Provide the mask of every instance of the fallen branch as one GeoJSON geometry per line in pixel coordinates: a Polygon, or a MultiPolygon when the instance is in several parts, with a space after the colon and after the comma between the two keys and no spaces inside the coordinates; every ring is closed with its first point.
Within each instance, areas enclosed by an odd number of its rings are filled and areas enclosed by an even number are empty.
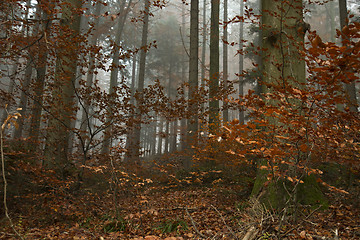
{"type": "Polygon", "coordinates": [[[214,210],[218,213],[224,224],[227,228],[231,234],[232,234],[235,239],[238,239],[236,235],[232,230],[227,224],[221,213],[212,205],[211,205],[214,210]]]}
{"type": "Polygon", "coordinates": [[[206,236],[201,233],[197,228],[195,222],[191,216],[187,208],[185,208],[185,210],[187,214],[190,219],[196,233],[200,236],[204,238],[206,238],[206,236]]]}

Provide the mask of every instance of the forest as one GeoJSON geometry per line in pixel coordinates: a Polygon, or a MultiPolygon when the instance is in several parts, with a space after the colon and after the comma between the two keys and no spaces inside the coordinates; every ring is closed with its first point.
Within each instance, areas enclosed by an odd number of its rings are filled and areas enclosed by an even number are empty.
{"type": "Polygon", "coordinates": [[[360,2],[353,0],[0,0],[0,149],[1,155],[0,202],[0,239],[130,239],[134,240],[229,239],[247,240],[264,239],[325,239],[329,240],[360,239],[360,2]]]}

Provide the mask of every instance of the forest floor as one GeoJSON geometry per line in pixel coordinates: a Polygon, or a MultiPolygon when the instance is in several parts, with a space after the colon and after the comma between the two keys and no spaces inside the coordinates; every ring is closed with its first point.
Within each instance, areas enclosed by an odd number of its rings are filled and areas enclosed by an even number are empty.
{"type": "MultiPolygon", "coordinates": [[[[327,210],[313,209],[307,209],[299,206],[296,217],[290,214],[286,214],[282,217],[265,209],[255,202],[248,201],[252,185],[248,183],[242,184],[220,182],[216,184],[191,184],[184,186],[174,186],[163,184],[151,184],[138,188],[125,188],[121,191],[117,190],[115,199],[114,189],[103,192],[85,188],[74,194],[60,194],[56,191],[31,195],[27,198],[11,197],[9,201],[11,217],[15,228],[24,239],[110,239],[206,239],[334,239],[337,234],[342,239],[360,239],[360,218],[359,199],[353,194],[342,194],[331,192],[326,193],[329,200],[329,206],[327,210]],[[246,234],[255,236],[253,238],[246,238],[246,234]]],[[[0,239],[17,239],[7,219],[3,217],[0,221],[0,239]]],[[[360,192],[358,187],[353,192],[360,192]]]]}

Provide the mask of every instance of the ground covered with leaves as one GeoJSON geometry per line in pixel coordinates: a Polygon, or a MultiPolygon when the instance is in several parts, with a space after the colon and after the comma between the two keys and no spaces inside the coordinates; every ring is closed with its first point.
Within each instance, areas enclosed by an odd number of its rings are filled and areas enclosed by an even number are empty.
{"type": "MultiPolygon", "coordinates": [[[[23,189],[16,194],[15,190],[10,191],[9,205],[13,226],[24,239],[169,239],[329,239],[333,239],[337,236],[341,239],[360,239],[359,179],[355,178],[350,194],[341,194],[325,190],[330,205],[327,209],[315,208],[299,205],[295,212],[285,209],[277,213],[266,208],[253,199],[249,200],[255,174],[255,170],[247,171],[243,170],[235,174],[223,173],[219,171],[205,173],[189,174],[191,181],[162,181],[153,182],[149,179],[135,183],[129,182],[121,188],[114,188],[115,184],[107,183],[100,177],[93,176],[93,182],[90,181],[79,189],[70,191],[65,184],[63,189],[60,183],[50,184],[50,179],[45,180],[43,188],[37,191],[31,189],[27,192],[23,189]]],[[[0,239],[14,239],[18,238],[9,224],[8,220],[4,215],[1,221],[0,239]]]]}

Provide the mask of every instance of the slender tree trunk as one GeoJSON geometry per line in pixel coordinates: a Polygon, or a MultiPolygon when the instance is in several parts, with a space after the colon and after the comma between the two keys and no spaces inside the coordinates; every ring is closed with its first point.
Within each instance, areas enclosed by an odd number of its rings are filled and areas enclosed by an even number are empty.
{"type": "MultiPolygon", "coordinates": [[[[29,88],[31,81],[33,69],[34,55],[34,53],[30,50],[29,49],[27,62],[26,64],[24,78],[22,82],[20,98],[20,102],[18,108],[20,108],[19,113],[20,113],[22,117],[17,119],[18,127],[15,129],[14,134],[14,139],[18,139],[22,137],[24,126],[24,119],[26,119],[27,110],[28,102],[29,88]]],[[[29,11],[31,7],[30,0],[28,0],[26,5],[26,9],[25,18],[29,17],[28,16],[29,11]]],[[[33,28],[33,35],[37,35],[39,30],[39,23],[36,23],[34,27],[33,28]]],[[[37,21],[37,13],[38,15],[40,10],[37,6],[35,16],[37,21]]],[[[27,35],[31,34],[27,26],[27,35]]]]}
{"type": "Polygon", "coordinates": [[[211,21],[210,44],[210,76],[209,99],[209,132],[213,134],[215,133],[219,126],[219,102],[218,98],[219,86],[219,16],[220,0],[211,0],[211,21]]]}
{"type": "MultiPolygon", "coordinates": [[[[41,115],[43,104],[43,97],[44,89],[46,74],[46,70],[48,55],[46,44],[48,44],[44,41],[40,43],[40,50],[38,56],[37,62],[35,68],[36,72],[36,76],[34,88],[34,101],[31,112],[31,117],[32,115],[30,126],[29,136],[31,136],[34,144],[37,145],[38,139],[39,141],[41,119],[41,115]]],[[[49,35],[49,28],[53,21],[48,20],[49,16],[44,10],[42,13],[42,18],[44,21],[41,26],[41,31],[49,35]]]]}
{"type": "Polygon", "coordinates": [[[162,154],[163,136],[163,118],[160,116],[158,116],[159,120],[158,141],[157,150],[157,154],[160,155],[162,154]]]}
{"type": "MultiPolygon", "coordinates": [[[[198,99],[196,95],[198,91],[198,61],[199,31],[199,25],[198,21],[199,17],[198,13],[199,9],[199,0],[191,0],[190,21],[190,46],[189,69],[189,83],[188,96],[189,104],[188,108],[190,116],[189,115],[187,126],[187,146],[186,148],[190,150],[190,146],[193,144],[197,145],[198,125],[198,99]]],[[[184,167],[189,168],[191,164],[191,159],[189,158],[184,161],[184,167]]]]}
{"type": "Polygon", "coordinates": [[[19,113],[20,113],[22,117],[18,119],[17,124],[18,122],[18,128],[15,129],[14,134],[14,139],[18,139],[22,137],[24,126],[24,119],[26,118],[28,101],[28,96],[29,92],[27,92],[29,88],[31,81],[33,66],[32,62],[34,61],[32,54],[29,54],[29,58],[26,65],[25,73],[23,82],[21,87],[20,102],[18,107],[20,108],[19,113]]]}
{"type": "MultiPolygon", "coordinates": [[[[187,125],[185,115],[181,116],[180,125],[180,132],[181,130],[180,137],[180,150],[183,151],[185,150],[186,146],[186,135],[187,137],[186,131],[187,125]]],[[[184,53],[182,54],[181,73],[181,81],[183,85],[183,93],[185,98],[186,92],[185,94],[186,89],[184,83],[185,85],[186,80],[185,79],[185,72],[186,70],[184,53]]],[[[185,8],[183,3],[182,8],[182,31],[185,31],[185,8]]],[[[182,36],[181,36],[182,38],[184,37],[182,36]]]]}
{"type": "Polygon", "coordinates": [[[151,123],[151,129],[150,146],[150,153],[153,157],[156,153],[156,123],[155,119],[156,121],[156,115],[151,123]]]}
{"type": "MultiPolygon", "coordinates": [[[[130,102],[131,106],[135,106],[135,96],[134,98],[135,91],[136,77],[137,59],[135,54],[133,55],[132,66],[132,74],[130,90],[131,91],[130,102]]],[[[134,126],[132,123],[128,128],[126,139],[126,149],[129,149],[134,137],[134,126]]],[[[129,117],[131,118],[130,122],[133,123],[134,114],[133,116],[133,114],[129,117]]]]}
{"type": "MultiPolygon", "coordinates": [[[[10,76],[10,80],[8,90],[7,92],[11,95],[13,95],[14,89],[17,73],[18,66],[18,62],[16,59],[16,61],[12,67],[11,69],[10,76]]],[[[4,122],[8,116],[7,109],[4,109],[4,110],[1,117],[1,124],[4,123],[4,122]]]]}
{"type": "MultiPolygon", "coordinates": [[[[146,60],[146,50],[142,49],[140,53],[139,72],[137,89],[139,93],[139,97],[136,101],[136,120],[134,131],[134,137],[127,152],[127,157],[131,160],[136,164],[140,164],[139,158],[140,138],[141,126],[142,116],[140,107],[143,103],[142,101],[145,78],[146,60]]],[[[142,34],[142,39],[141,46],[143,47],[147,46],[148,33],[149,19],[149,12],[150,4],[149,0],[145,0],[144,7],[144,16],[142,34]]]]}
{"type": "MultiPolygon", "coordinates": [[[[82,113],[81,124],[80,129],[83,134],[84,138],[88,133],[87,131],[91,128],[90,122],[90,118],[93,117],[89,114],[89,110],[91,103],[89,98],[85,98],[84,101],[84,107],[82,111],[82,113]]],[[[102,4],[98,2],[97,1],[95,11],[94,15],[95,15],[93,35],[90,40],[89,45],[94,46],[97,44],[98,34],[97,32],[99,27],[100,16],[102,4]]],[[[93,84],[94,75],[95,67],[95,54],[91,53],[90,52],[89,60],[89,64],[88,71],[86,79],[86,86],[85,86],[88,90],[93,84]]]]}
{"type": "MultiPolygon", "coordinates": [[[[118,82],[119,65],[120,43],[127,15],[130,9],[130,5],[132,0],[129,1],[126,10],[125,8],[126,0],[122,0],[120,8],[120,12],[124,14],[119,16],[117,29],[115,37],[114,45],[113,54],[112,68],[110,76],[110,81],[109,94],[111,95],[115,94],[115,90],[117,86],[118,82]]],[[[112,136],[111,131],[112,133],[112,112],[110,107],[106,123],[108,125],[105,130],[104,137],[104,141],[102,147],[102,154],[108,154],[112,136]]]]}
{"type": "MultiPolygon", "coordinates": [[[[352,82],[348,84],[345,84],[345,90],[347,94],[349,104],[348,104],[350,111],[354,113],[357,112],[358,112],[358,107],[356,94],[356,90],[355,81],[352,82]]],[[[347,26],[347,1],[345,0],[339,0],[340,21],[341,30],[342,29],[346,26],[347,26]]]]}
{"type": "MultiPolygon", "coordinates": [[[[240,21],[239,48],[239,99],[241,99],[243,97],[244,93],[244,80],[242,74],[243,74],[244,66],[243,46],[244,34],[244,29],[243,25],[244,25],[243,21],[240,21]]],[[[241,109],[239,109],[239,120],[241,124],[244,124],[245,120],[244,111],[241,109]]],[[[244,8],[244,1],[242,0],[240,0],[240,16],[243,16],[244,8]]]]}
{"type": "MultiPolygon", "coordinates": [[[[207,1],[205,0],[203,0],[203,19],[202,28],[203,26],[202,35],[202,47],[201,60],[202,64],[201,71],[201,86],[205,88],[205,81],[206,65],[206,61],[207,41],[207,23],[206,25],[207,17],[206,15],[207,11],[206,7],[207,1]]],[[[205,105],[203,101],[201,104],[200,114],[201,113],[202,115],[205,111],[205,105]]],[[[204,123],[201,124],[201,131],[204,127],[202,125],[204,125],[204,123]]]]}
{"type": "Polygon", "coordinates": [[[177,121],[175,118],[175,120],[171,122],[170,132],[171,136],[170,141],[170,152],[172,153],[176,151],[177,134],[177,121]]]}
{"type": "MultiPolygon", "coordinates": [[[[227,91],[228,87],[228,38],[228,34],[227,27],[224,27],[223,30],[223,74],[224,90],[227,91]]],[[[228,104],[226,100],[228,98],[227,93],[224,97],[223,106],[223,122],[225,123],[229,121],[229,115],[228,104]]],[[[224,13],[223,20],[225,23],[228,19],[228,0],[224,0],[224,13]]],[[[239,1],[242,2],[241,0],[239,1]]]]}

